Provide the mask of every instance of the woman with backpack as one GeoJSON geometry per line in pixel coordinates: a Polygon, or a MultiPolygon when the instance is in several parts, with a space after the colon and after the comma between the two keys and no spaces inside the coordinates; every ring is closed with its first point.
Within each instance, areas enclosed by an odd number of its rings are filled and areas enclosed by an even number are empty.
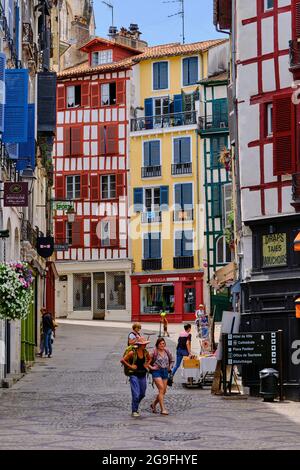
{"type": "Polygon", "coordinates": [[[133,345],[135,345],[137,341],[141,336],[141,324],[139,323],[134,323],[132,326],[132,331],[129,333],[128,338],[128,346],[133,345]]]}
{"type": "Polygon", "coordinates": [[[125,354],[121,360],[121,362],[124,366],[124,372],[129,378],[131,388],[132,400],[132,417],[140,417],[139,408],[140,403],[145,396],[147,384],[146,377],[147,371],[148,371],[151,358],[145,346],[151,342],[140,336],[135,343],[136,348],[132,347],[127,348],[129,351],[125,354]]]}
{"type": "Polygon", "coordinates": [[[166,348],[166,341],[162,338],[158,338],[154,351],[151,358],[151,365],[148,367],[151,369],[152,373],[153,380],[158,390],[158,394],[155,399],[151,406],[152,412],[156,414],[156,407],[158,403],[161,410],[161,415],[167,415],[169,414],[165,407],[164,401],[164,397],[166,393],[168,382],[169,374],[171,370],[172,366],[174,362],[171,352],[166,348]]]}

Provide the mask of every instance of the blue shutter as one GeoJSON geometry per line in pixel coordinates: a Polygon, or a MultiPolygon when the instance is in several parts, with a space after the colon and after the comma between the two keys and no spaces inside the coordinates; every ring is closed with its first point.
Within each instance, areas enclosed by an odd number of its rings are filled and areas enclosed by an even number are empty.
{"type": "Polygon", "coordinates": [[[187,184],[182,184],[182,197],[183,209],[186,210],[191,209],[192,207],[193,200],[192,189],[192,183],[185,183],[187,184]]]}
{"type": "Polygon", "coordinates": [[[7,143],[5,146],[8,153],[10,159],[18,159],[19,153],[19,144],[15,143],[7,143]]]}
{"type": "Polygon", "coordinates": [[[181,151],[181,158],[180,162],[183,163],[187,163],[191,162],[191,141],[190,137],[185,137],[180,139],[181,151]]]}
{"type": "Polygon", "coordinates": [[[167,186],[161,186],[160,189],[160,200],[161,210],[168,210],[169,208],[169,187],[167,186]]]}
{"type": "Polygon", "coordinates": [[[144,161],[143,163],[145,167],[150,166],[150,142],[144,142],[144,161]]]}
{"type": "Polygon", "coordinates": [[[157,259],[161,258],[161,238],[160,233],[158,234],[159,233],[152,234],[149,234],[150,238],[150,257],[153,259],[157,259]]]}
{"type": "Polygon", "coordinates": [[[168,89],[168,62],[160,62],[159,65],[159,89],[168,89]]]}
{"type": "Polygon", "coordinates": [[[193,85],[197,83],[198,79],[198,57],[193,57],[189,59],[189,85],[193,85]]]}
{"type": "Polygon", "coordinates": [[[29,77],[27,69],[7,69],[5,75],[5,93],[6,99],[4,117],[4,127],[3,142],[8,143],[14,143],[27,142],[28,132],[28,85],[29,77]]]}
{"type": "Polygon", "coordinates": [[[193,245],[192,247],[193,242],[192,235],[193,237],[193,232],[190,230],[182,232],[182,256],[187,256],[185,257],[192,256],[193,256],[193,245]]]}
{"type": "Polygon", "coordinates": [[[180,153],[180,138],[176,138],[175,140],[174,138],[174,163],[176,164],[181,162],[180,153]]]}
{"type": "Polygon", "coordinates": [[[188,86],[189,84],[189,59],[187,58],[185,59],[183,59],[183,86],[188,86]]]}
{"type": "Polygon", "coordinates": [[[153,141],[151,142],[150,143],[150,165],[155,166],[159,166],[160,164],[160,141],[153,141]]]}
{"type": "Polygon", "coordinates": [[[34,170],[35,166],[35,104],[28,104],[28,139],[26,143],[19,143],[19,159],[17,163],[17,170],[23,170],[29,163],[34,170]]]}
{"type": "Polygon", "coordinates": [[[149,259],[150,257],[150,241],[149,239],[150,235],[149,233],[145,235],[144,240],[144,258],[142,259],[149,259]]]}
{"type": "Polygon", "coordinates": [[[153,66],[153,89],[156,90],[160,89],[160,83],[159,76],[160,78],[160,73],[159,66],[160,68],[160,63],[154,63],[153,66]]]}
{"type": "Polygon", "coordinates": [[[134,188],[134,211],[137,212],[141,212],[143,209],[143,188],[134,188]]]}
{"type": "Polygon", "coordinates": [[[148,98],[144,100],[145,119],[145,128],[148,129],[152,129],[153,127],[153,100],[152,98],[148,98]]]}
{"type": "Polygon", "coordinates": [[[175,257],[179,257],[182,256],[182,232],[176,232],[175,237],[175,257]]]}
{"type": "Polygon", "coordinates": [[[174,117],[175,125],[182,125],[183,123],[183,117],[181,113],[183,112],[183,99],[182,94],[177,94],[179,95],[174,95],[174,117]]]}
{"type": "Polygon", "coordinates": [[[175,187],[175,204],[176,206],[180,206],[181,209],[182,207],[182,185],[180,184],[176,184],[175,187]]]}
{"type": "Polygon", "coordinates": [[[0,53],[0,132],[3,133],[4,129],[4,119],[5,99],[5,73],[6,57],[4,53],[0,53]]]}

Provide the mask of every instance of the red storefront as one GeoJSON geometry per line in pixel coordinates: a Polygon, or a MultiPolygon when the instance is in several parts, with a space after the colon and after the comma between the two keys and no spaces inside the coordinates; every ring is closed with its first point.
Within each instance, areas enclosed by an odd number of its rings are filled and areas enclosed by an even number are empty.
{"type": "Polygon", "coordinates": [[[200,303],[203,303],[203,272],[196,272],[198,273],[174,274],[135,275],[131,276],[132,296],[132,320],[142,322],[156,322],[160,321],[159,313],[163,310],[168,311],[168,321],[172,323],[180,323],[186,321],[191,321],[195,319],[195,311],[198,307],[200,303]]]}

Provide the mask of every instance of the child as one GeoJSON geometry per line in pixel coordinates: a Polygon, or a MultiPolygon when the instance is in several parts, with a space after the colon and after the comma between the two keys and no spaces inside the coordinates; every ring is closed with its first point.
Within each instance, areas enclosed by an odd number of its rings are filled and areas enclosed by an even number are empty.
{"type": "Polygon", "coordinates": [[[161,317],[161,321],[163,325],[163,329],[164,333],[163,332],[163,337],[167,336],[168,337],[170,336],[168,332],[168,327],[167,312],[163,311],[160,315],[161,317]]]}

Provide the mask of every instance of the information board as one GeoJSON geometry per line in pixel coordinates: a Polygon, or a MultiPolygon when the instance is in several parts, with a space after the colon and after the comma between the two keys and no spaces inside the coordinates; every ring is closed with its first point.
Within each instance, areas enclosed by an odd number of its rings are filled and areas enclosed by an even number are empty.
{"type": "Polygon", "coordinates": [[[279,355],[279,343],[278,332],[260,332],[258,333],[247,333],[229,334],[225,335],[225,360],[228,365],[259,365],[264,366],[275,365],[278,363],[279,355]]]}

